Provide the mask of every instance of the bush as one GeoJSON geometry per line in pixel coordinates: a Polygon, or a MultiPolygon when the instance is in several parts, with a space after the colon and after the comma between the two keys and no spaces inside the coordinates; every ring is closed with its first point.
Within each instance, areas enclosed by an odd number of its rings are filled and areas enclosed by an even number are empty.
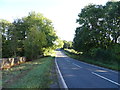
{"type": "Polygon", "coordinates": [[[114,46],[110,48],[113,54],[112,54],[119,64],[120,62],[120,44],[118,44],[114,45],[114,46]]]}
{"type": "Polygon", "coordinates": [[[82,54],[84,53],[82,52],[78,52],[73,49],[69,49],[65,48],[64,50],[67,52],[71,53],[72,54],[79,54],[77,55],[82,54]]]}
{"type": "Polygon", "coordinates": [[[90,50],[89,55],[96,60],[102,61],[108,63],[116,63],[120,64],[120,44],[115,44],[115,45],[110,47],[106,49],[98,48],[94,48],[90,50]]]}
{"type": "Polygon", "coordinates": [[[96,59],[98,60],[111,61],[113,58],[112,52],[110,50],[106,50],[99,48],[95,48],[91,50],[91,56],[96,59]]]}

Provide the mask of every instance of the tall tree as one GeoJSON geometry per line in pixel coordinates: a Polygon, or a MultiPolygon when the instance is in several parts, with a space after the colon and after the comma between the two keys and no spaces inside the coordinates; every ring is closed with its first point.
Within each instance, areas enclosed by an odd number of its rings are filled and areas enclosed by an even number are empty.
{"type": "Polygon", "coordinates": [[[83,51],[87,53],[87,52],[92,50],[92,49],[100,47],[100,48],[107,49],[110,45],[111,47],[112,43],[117,43],[117,40],[120,35],[120,2],[108,2],[105,6],[99,5],[89,5],[82,9],[81,13],[79,13],[77,21],[80,25],[80,26],[76,28],[74,40],[74,48],[78,51],[83,51]]]}
{"type": "Polygon", "coordinates": [[[43,47],[46,43],[46,38],[45,34],[41,31],[37,30],[37,27],[35,26],[31,28],[25,41],[24,41],[25,55],[27,58],[32,59],[37,58],[38,55],[42,54],[42,49],[43,47]]]}
{"type": "Polygon", "coordinates": [[[24,17],[21,19],[15,19],[13,23],[10,23],[5,20],[0,20],[0,28],[2,35],[3,52],[3,57],[9,57],[24,56],[24,55],[28,58],[32,59],[38,57],[36,56],[41,55],[45,54],[43,53],[50,50],[47,49],[54,49],[56,48],[54,44],[54,43],[58,38],[54,29],[53,24],[52,26],[52,21],[48,19],[41,14],[40,13],[30,12],[28,16],[24,17]]]}
{"type": "Polygon", "coordinates": [[[10,45],[11,35],[11,31],[12,23],[11,23],[8,21],[1,19],[0,22],[0,30],[2,39],[1,43],[2,41],[1,45],[2,43],[2,57],[7,57],[12,56],[12,51],[10,45]],[[7,53],[7,54],[6,55],[6,53],[7,53]]]}
{"type": "MultiPolygon", "coordinates": [[[[46,54],[46,51],[51,51],[47,49],[54,49],[54,43],[56,40],[57,39],[56,32],[55,32],[51,21],[45,17],[41,14],[39,13],[31,12],[27,17],[23,18],[23,20],[26,26],[27,26],[26,29],[26,37],[27,39],[25,41],[25,50],[26,54],[28,52],[32,54],[31,56],[32,56],[36,53],[33,54],[33,49],[35,52],[35,49],[37,54],[35,56],[39,54],[44,54],[44,51],[46,54]],[[31,46],[33,47],[31,51],[29,48],[31,46]],[[33,32],[34,34],[34,35],[32,34],[33,32]],[[33,41],[33,42],[31,41],[32,39],[33,41]]],[[[29,53],[28,55],[30,55],[29,53]]]]}
{"type": "Polygon", "coordinates": [[[106,38],[102,35],[105,35],[102,33],[105,33],[104,29],[102,28],[103,22],[103,18],[104,20],[103,16],[104,11],[103,9],[104,7],[100,5],[90,5],[86,6],[86,7],[82,9],[81,13],[78,15],[79,19],[77,19],[77,21],[80,25],[80,27],[76,28],[76,32],[74,40],[74,45],[75,49],[81,51],[79,50],[86,51],[87,51],[91,49],[92,48],[101,46],[104,41],[103,41],[104,39],[102,38],[106,38]]]}
{"type": "Polygon", "coordinates": [[[105,16],[106,23],[106,27],[109,32],[109,34],[110,34],[112,38],[112,42],[115,43],[117,43],[117,39],[120,35],[120,1],[118,2],[107,2],[106,6],[105,7],[106,13],[105,11],[106,18],[105,16]]]}

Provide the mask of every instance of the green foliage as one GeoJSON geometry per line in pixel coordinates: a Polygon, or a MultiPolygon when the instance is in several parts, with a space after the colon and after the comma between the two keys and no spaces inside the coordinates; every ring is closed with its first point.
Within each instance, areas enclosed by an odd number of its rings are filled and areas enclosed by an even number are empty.
{"type": "Polygon", "coordinates": [[[36,29],[38,28],[34,27],[32,28],[30,29],[32,30],[30,30],[28,35],[25,41],[24,41],[25,55],[27,58],[32,59],[37,58],[37,56],[41,54],[43,46],[46,44],[46,38],[44,33],[36,29]]]}
{"type": "Polygon", "coordinates": [[[105,18],[107,22],[106,22],[105,26],[106,25],[108,26],[106,27],[109,31],[109,34],[110,32],[112,39],[113,37],[112,41],[113,43],[117,43],[117,40],[120,35],[120,29],[119,31],[120,27],[120,1],[118,2],[109,2],[107,3],[105,8],[106,12],[105,14],[106,14],[105,18]]]}
{"type": "Polygon", "coordinates": [[[93,50],[93,56],[95,58],[101,60],[107,61],[107,62],[113,59],[113,57],[112,57],[112,53],[109,51],[108,50],[105,50],[100,48],[96,48],[93,50]],[[107,61],[107,60],[109,60],[107,61]]]}
{"type": "Polygon", "coordinates": [[[51,20],[48,19],[41,14],[40,13],[30,12],[28,16],[24,17],[21,19],[17,19],[12,23],[7,22],[9,21],[4,20],[0,20],[0,26],[2,33],[2,37],[3,37],[2,41],[3,47],[3,57],[8,57],[25,56],[30,59],[34,59],[37,58],[38,55],[44,55],[44,53],[47,54],[47,51],[51,51],[55,49],[56,49],[55,43],[54,43],[58,38],[55,31],[53,26],[51,20]]]}
{"type": "Polygon", "coordinates": [[[63,41],[62,40],[58,38],[59,39],[55,39],[57,40],[53,42],[55,44],[51,47],[43,48],[44,54],[44,56],[50,56],[48,55],[52,56],[51,55],[54,56],[55,56],[55,54],[54,50],[60,48],[64,47],[63,46],[63,41]]]}
{"type": "Polygon", "coordinates": [[[77,21],[80,25],[80,26],[76,28],[76,32],[74,40],[74,48],[79,51],[81,51],[81,50],[85,52],[90,50],[92,48],[96,48],[100,47],[105,49],[109,47],[111,45],[115,43],[115,44],[117,43],[117,39],[120,35],[119,32],[120,34],[119,26],[120,28],[119,19],[119,7],[120,9],[119,4],[120,2],[109,2],[105,5],[107,6],[95,5],[89,5],[87,6],[83,9],[82,10],[80,14],[78,15],[79,19],[77,19],[77,21]],[[115,13],[117,14],[112,14],[115,13]]]}
{"type": "Polygon", "coordinates": [[[72,49],[73,47],[73,43],[74,42],[70,41],[63,40],[64,46],[63,44],[63,48],[65,48],[72,49]]]}
{"type": "MultiPolygon", "coordinates": [[[[106,33],[104,28],[102,28],[103,26],[103,21],[99,20],[102,19],[103,19],[104,15],[103,17],[104,10],[102,6],[100,5],[90,5],[88,6],[87,6],[83,9],[82,10],[80,14],[77,16],[79,16],[79,20],[78,18],[77,21],[81,26],[76,28],[76,32],[74,40],[74,48],[79,51],[83,51],[86,52],[90,50],[90,48],[99,47],[105,46],[102,44],[107,43],[106,40],[106,35],[105,35],[106,33]]],[[[108,39],[109,41],[109,38],[108,39]]]]}
{"type": "Polygon", "coordinates": [[[25,41],[25,46],[27,46],[29,47],[24,50],[26,50],[25,54],[26,52],[26,55],[29,55],[26,57],[32,58],[32,57],[36,58],[39,55],[43,55],[41,54],[48,55],[46,54],[51,52],[49,51],[52,51],[54,48],[54,43],[52,42],[56,41],[57,38],[56,33],[54,30],[53,25],[52,27],[52,22],[48,19],[43,16],[43,15],[38,13],[37,15],[35,12],[31,12],[30,14],[29,12],[29,16],[25,18],[24,19],[25,22],[28,27],[27,26],[28,30],[27,39],[25,41]],[[31,49],[29,48],[32,47],[31,49]]]}
{"type": "Polygon", "coordinates": [[[10,47],[11,47],[10,43],[11,42],[7,40],[3,42],[2,45],[2,57],[12,57],[13,54],[10,47]]]}
{"type": "MultiPolygon", "coordinates": [[[[98,58],[97,59],[89,57],[87,57],[83,54],[79,55],[81,54],[77,54],[73,52],[72,53],[71,55],[71,50],[69,49],[70,50],[66,49],[65,49],[64,53],[68,55],[68,56],[76,59],[84,62],[96,65],[103,67],[109,68],[115,70],[119,70],[120,72],[120,66],[119,65],[120,63],[119,63],[115,61],[114,62],[115,58],[114,60],[110,61],[109,60],[107,57],[107,63],[106,60],[102,60],[98,58]]],[[[94,51],[98,52],[96,51],[100,52],[108,53],[110,53],[106,51],[106,52],[105,51],[100,49],[101,48],[99,48],[94,51]]],[[[103,56],[105,57],[103,54],[99,56],[103,56]]],[[[111,56],[110,57],[111,59],[111,56]]],[[[100,57],[100,58],[101,58],[102,57],[100,57]]]]}
{"type": "Polygon", "coordinates": [[[12,52],[12,49],[10,47],[10,41],[11,43],[10,39],[10,35],[11,31],[10,33],[11,27],[12,24],[9,22],[5,20],[1,19],[0,22],[0,33],[2,37],[1,43],[2,45],[2,57],[7,57],[11,56],[12,52]],[[9,54],[6,54],[7,53],[9,54]]]}
{"type": "Polygon", "coordinates": [[[117,42],[118,38],[120,35],[120,1],[118,2],[107,2],[105,6],[99,5],[93,5],[91,4],[87,6],[82,9],[81,13],[78,14],[77,24],[78,23],[79,23],[79,27],[76,28],[75,35],[73,42],[73,46],[76,51],[83,52],[84,55],[89,56],[97,60],[103,62],[101,61],[108,62],[114,62],[116,63],[120,61],[120,53],[119,55],[120,47],[120,43],[117,42]]]}
{"type": "Polygon", "coordinates": [[[59,48],[63,48],[64,42],[60,39],[58,38],[55,43],[56,47],[56,49],[59,48]]]}
{"type": "Polygon", "coordinates": [[[67,51],[72,54],[79,54],[77,55],[82,54],[84,53],[82,52],[78,52],[73,49],[66,49],[66,48],[63,50],[67,51]]]}
{"type": "Polygon", "coordinates": [[[116,61],[120,64],[120,44],[117,44],[112,47],[110,49],[112,53],[112,55],[116,61]]]}

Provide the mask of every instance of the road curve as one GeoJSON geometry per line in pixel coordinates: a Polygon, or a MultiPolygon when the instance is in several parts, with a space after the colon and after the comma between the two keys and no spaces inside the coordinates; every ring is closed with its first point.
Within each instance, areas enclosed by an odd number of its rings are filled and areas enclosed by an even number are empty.
{"type": "Polygon", "coordinates": [[[120,73],[117,72],[109,69],[104,68],[89,64],[79,61],[75,59],[73,59],[64,54],[62,51],[58,50],[57,52],[56,50],[56,62],[62,75],[65,82],[68,88],[107,88],[105,89],[109,88],[113,89],[118,90],[120,87],[119,77],[118,77],[120,73]]]}

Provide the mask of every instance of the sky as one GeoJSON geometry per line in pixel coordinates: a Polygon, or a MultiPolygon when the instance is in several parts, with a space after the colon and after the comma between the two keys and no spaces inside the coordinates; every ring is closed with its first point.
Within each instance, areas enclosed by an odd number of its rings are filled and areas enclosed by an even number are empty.
{"type": "Polygon", "coordinates": [[[75,31],[75,30],[78,25],[76,22],[77,17],[78,19],[78,14],[80,13],[81,9],[85,7],[86,5],[90,4],[90,3],[99,5],[100,4],[105,5],[108,0],[0,0],[0,19],[4,19],[12,22],[14,19],[21,18],[28,15],[29,12],[34,11],[37,13],[41,13],[46,17],[51,20],[52,20],[53,24],[54,27],[56,31],[58,36],[63,40],[72,41],[74,37],[75,31]]]}

